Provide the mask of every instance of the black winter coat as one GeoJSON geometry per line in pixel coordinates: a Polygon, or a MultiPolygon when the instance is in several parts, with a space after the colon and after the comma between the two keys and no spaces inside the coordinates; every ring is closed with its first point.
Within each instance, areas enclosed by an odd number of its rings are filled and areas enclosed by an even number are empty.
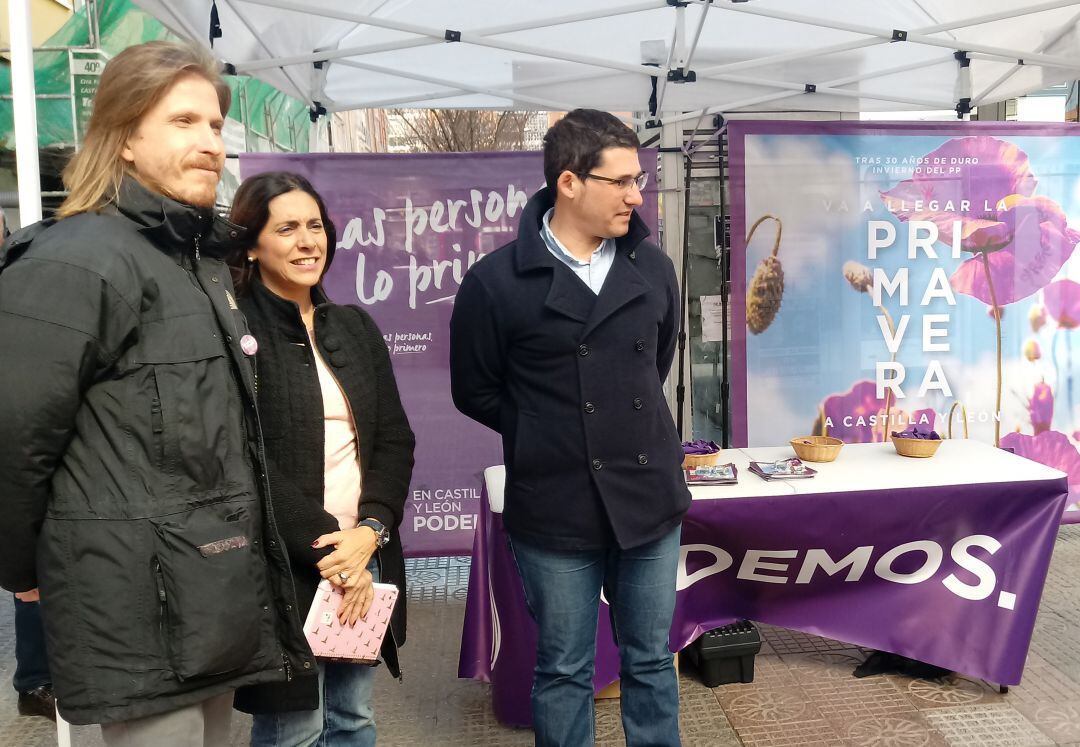
{"type": "MultiPolygon", "coordinates": [[[[273,507],[288,552],[302,616],[306,615],[320,579],[316,563],[334,548],[312,549],[311,544],[318,536],[339,530],[337,519],[324,510],[324,411],[315,360],[298,305],[274,295],[256,278],[239,302],[259,346],[256,355],[259,410],[262,421],[273,507]]],[[[333,304],[316,288],[315,339],[322,356],[344,392],[357,424],[362,481],[358,518],[374,518],[391,530],[391,542],[378,552],[381,580],[399,586],[400,593],[381,653],[393,676],[400,675],[397,647],[405,642],[406,594],[403,554],[398,531],[411,478],[415,439],[400,401],[387,346],[373,319],[358,307],[333,304]]],[[[311,709],[318,705],[308,690],[293,683],[247,688],[236,695],[237,708],[252,713],[311,709]]]]}
{"type": "Polygon", "coordinates": [[[0,584],[14,592],[40,587],[51,673],[61,713],[72,723],[118,722],[167,712],[249,684],[277,680],[315,665],[295,613],[295,593],[258,464],[261,451],[251,364],[238,345],[246,329],[232,298],[229,269],[215,257],[237,229],[205,212],[153,194],[129,178],[123,185],[117,206],[16,233],[5,247],[10,256],[26,251],[0,274],[0,553],[0,584]]]}
{"type": "Polygon", "coordinates": [[[598,548],[614,542],[626,549],[658,539],[679,525],[691,499],[681,472],[683,450],[661,387],[673,360],[679,320],[679,293],[672,261],[646,239],[649,230],[635,213],[627,235],[617,239],[616,257],[599,295],[594,294],[570,269],[551,254],[540,236],[541,219],[553,202],[546,187],[531,198],[520,220],[518,239],[485,257],[468,271],[457,294],[451,324],[451,372],[453,400],[460,411],[501,434],[507,475],[504,520],[509,533],[554,549],[598,548]]]}

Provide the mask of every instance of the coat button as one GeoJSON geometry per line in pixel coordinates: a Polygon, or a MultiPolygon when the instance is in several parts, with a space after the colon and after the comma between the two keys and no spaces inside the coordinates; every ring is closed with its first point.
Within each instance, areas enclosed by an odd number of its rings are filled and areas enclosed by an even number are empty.
{"type": "Polygon", "coordinates": [[[595,405],[591,402],[586,402],[584,405],[584,411],[591,414],[591,413],[595,412],[595,405]]]}
{"type": "Polygon", "coordinates": [[[212,282],[217,283],[219,283],[220,282],[218,276],[215,275],[211,277],[212,282]]]}
{"type": "Polygon", "coordinates": [[[589,347],[585,344],[580,344],[578,350],[579,355],[583,357],[588,355],[590,351],[589,347]]]}
{"type": "Polygon", "coordinates": [[[307,670],[311,668],[311,663],[310,661],[306,661],[303,663],[303,667],[306,671],[307,670]]]}
{"type": "Polygon", "coordinates": [[[276,541],[272,540],[270,540],[267,545],[271,548],[275,548],[278,546],[277,545],[276,541]]]}
{"type": "Polygon", "coordinates": [[[635,349],[640,352],[645,350],[645,340],[640,339],[635,342],[635,349]]]}
{"type": "Polygon", "coordinates": [[[230,230],[229,233],[230,238],[237,238],[238,234],[239,233],[235,230],[230,230]]]}
{"type": "Polygon", "coordinates": [[[635,410],[640,410],[643,406],[642,400],[639,398],[633,398],[633,406],[635,410]]]}
{"type": "Polygon", "coordinates": [[[636,260],[636,251],[631,251],[629,254],[629,258],[632,260],[636,260]]]}
{"type": "Polygon", "coordinates": [[[597,459],[593,459],[591,463],[593,469],[597,471],[601,470],[603,466],[602,460],[597,459]]]}
{"type": "Polygon", "coordinates": [[[339,339],[333,336],[328,336],[322,341],[326,349],[332,352],[340,349],[341,345],[339,339]]]}
{"type": "Polygon", "coordinates": [[[330,361],[332,365],[338,368],[344,367],[346,363],[345,357],[339,353],[335,352],[330,354],[330,361]]]}
{"type": "Polygon", "coordinates": [[[648,458],[646,454],[639,454],[637,458],[640,465],[646,465],[648,462],[648,458]]]}

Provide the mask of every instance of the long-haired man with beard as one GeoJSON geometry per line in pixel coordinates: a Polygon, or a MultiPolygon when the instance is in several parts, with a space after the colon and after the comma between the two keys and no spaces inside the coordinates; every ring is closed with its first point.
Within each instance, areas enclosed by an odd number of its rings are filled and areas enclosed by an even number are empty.
{"type": "Polygon", "coordinates": [[[232,294],[229,270],[220,259],[240,231],[212,211],[224,156],[222,130],[231,95],[212,58],[199,48],[165,41],[127,48],[106,65],[83,147],[63,174],[69,193],[54,221],[33,225],[9,237],[0,258],[0,585],[21,595],[39,590],[54,688],[61,715],[75,724],[100,723],[106,745],[218,745],[228,743],[233,690],[240,686],[311,674],[316,667],[303,637],[285,555],[266,498],[250,353],[252,345],[232,294]]]}

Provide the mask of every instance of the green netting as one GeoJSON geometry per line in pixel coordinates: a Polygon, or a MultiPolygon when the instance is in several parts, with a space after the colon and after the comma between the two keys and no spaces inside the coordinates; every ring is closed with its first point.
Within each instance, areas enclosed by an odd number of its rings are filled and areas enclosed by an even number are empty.
{"type": "MultiPolygon", "coordinates": [[[[260,81],[244,77],[226,76],[234,95],[229,117],[241,121],[240,89],[247,99],[248,128],[290,150],[307,151],[310,122],[305,104],[260,81]],[[268,131],[265,103],[269,105],[274,133],[268,131]]],[[[102,0],[99,4],[100,48],[111,57],[127,47],[150,40],[178,38],[153,17],[134,7],[129,0],[102,0]]],[[[71,100],[66,99],[37,99],[39,146],[55,148],[72,147],[74,142],[71,100]]],[[[67,52],[34,52],[36,90],[38,94],[70,94],[70,76],[67,52]]],[[[85,8],[74,14],[63,27],[46,42],[46,46],[87,46],[89,37],[85,8]]],[[[10,99],[0,99],[0,149],[14,149],[13,122],[13,105],[10,99]]],[[[0,66],[0,92],[11,95],[10,66],[0,66]]]]}

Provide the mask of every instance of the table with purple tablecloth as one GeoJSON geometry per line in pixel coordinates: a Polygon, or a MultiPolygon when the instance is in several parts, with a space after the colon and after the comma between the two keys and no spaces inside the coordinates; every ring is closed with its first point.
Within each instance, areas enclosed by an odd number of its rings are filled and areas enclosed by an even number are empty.
{"type": "MultiPolygon", "coordinates": [[[[683,524],[675,613],[670,633],[671,650],[680,651],[704,632],[739,619],[749,619],[895,653],[1005,685],[1019,683],[1068,488],[1065,474],[980,442],[949,439],[929,460],[898,457],[890,443],[845,445],[836,462],[812,465],[819,473],[811,479],[766,482],[747,470],[749,460],[771,461],[792,455],[789,447],[732,449],[723,452],[721,461],[736,463],[739,485],[692,488],[693,502],[683,524]]],[[[494,712],[503,724],[530,725],[529,698],[537,639],[501,521],[503,468],[493,468],[486,473],[486,495],[476,532],[458,676],[491,681],[494,712]]],[[[618,659],[606,608],[602,603],[598,624],[595,684],[598,690],[618,679],[618,659]]]]}

